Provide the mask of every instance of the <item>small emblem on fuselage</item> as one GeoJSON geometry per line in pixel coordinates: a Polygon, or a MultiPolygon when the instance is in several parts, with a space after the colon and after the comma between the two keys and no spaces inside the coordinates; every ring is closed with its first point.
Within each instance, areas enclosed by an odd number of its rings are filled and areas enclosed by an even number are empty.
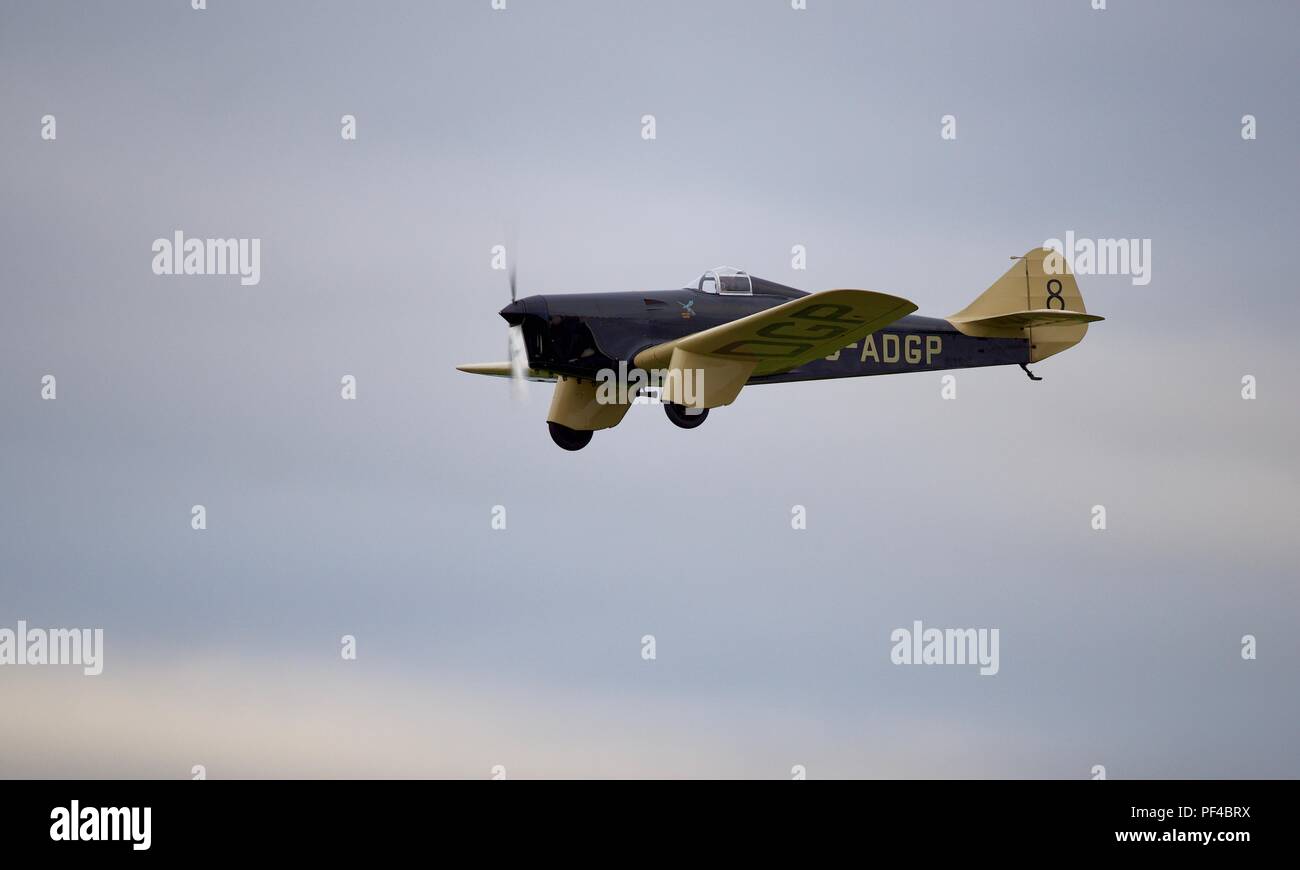
{"type": "Polygon", "coordinates": [[[693,307],[695,300],[690,300],[685,303],[677,303],[682,307],[681,317],[684,319],[691,319],[695,314],[693,307]]]}

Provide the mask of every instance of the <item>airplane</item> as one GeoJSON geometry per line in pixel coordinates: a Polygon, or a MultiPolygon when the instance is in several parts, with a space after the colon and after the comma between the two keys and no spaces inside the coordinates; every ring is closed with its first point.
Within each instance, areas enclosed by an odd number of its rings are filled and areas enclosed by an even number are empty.
{"type": "Polygon", "coordinates": [[[1008,271],[965,308],[946,318],[916,316],[917,305],[892,294],[856,289],[835,289],[809,293],[723,266],[704,273],[695,286],[665,291],[546,294],[518,299],[513,263],[509,275],[511,303],[499,312],[510,326],[510,359],[506,362],[460,365],[466,373],[511,378],[520,388],[525,380],[556,383],[547,419],[550,436],[559,447],[573,452],[587,446],[595,431],[618,426],[632,404],[657,389],[669,421],[688,430],[701,426],[711,409],[728,405],[749,385],[1018,364],[1032,380],[1042,380],[1027,367],[1080,343],[1090,323],[1104,319],[1087,313],[1076,281],[1062,255],[1052,249],[1036,248],[1019,257],[1008,271]]]}

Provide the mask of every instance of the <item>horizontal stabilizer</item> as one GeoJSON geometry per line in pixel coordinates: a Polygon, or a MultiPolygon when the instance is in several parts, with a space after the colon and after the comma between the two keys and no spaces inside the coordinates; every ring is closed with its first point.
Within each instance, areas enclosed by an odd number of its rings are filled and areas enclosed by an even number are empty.
{"type": "Polygon", "coordinates": [[[1103,317],[1082,312],[1057,309],[1034,309],[984,316],[949,318],[954,325],[958,324],[996,329],[1017,329],[1090,323],[1103,320],[1103,317]]]}

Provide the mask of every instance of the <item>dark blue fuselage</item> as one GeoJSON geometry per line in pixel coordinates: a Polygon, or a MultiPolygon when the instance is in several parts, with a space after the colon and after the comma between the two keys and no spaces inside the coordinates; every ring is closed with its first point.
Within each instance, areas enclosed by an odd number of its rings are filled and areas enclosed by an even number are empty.
{"type": "MultiPolygon", "coordinates": [[[[586,293],[534,296],[515,302],[500,313],[513,325],[522,324],[530,367],[573,376],[594,378],[600,370],[630,363],[640,351],[809,295],[798,290],[755,278],[752,295],[718,295],[691,288],[640,293],[586,293]]],[[[963,335],[945,319],[910,315],[831,355],[783,373],[752,377],[748,383],[771,383],[1027,363],[1030,355],[1027,339],[980,338],[963,335]]]]}

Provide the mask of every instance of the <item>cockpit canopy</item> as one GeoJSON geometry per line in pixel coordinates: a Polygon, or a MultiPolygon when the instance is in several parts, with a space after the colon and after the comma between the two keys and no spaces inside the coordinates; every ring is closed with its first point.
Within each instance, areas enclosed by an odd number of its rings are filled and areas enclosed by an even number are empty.
{"type": "Polygon", "coordinates": [[[745,271],[731,267],[718,267],[705,272],[700,278],[696,289],[702,292],[719,295],[736,295],[753,296],[753,285],[750,277],[745,271]]]}

